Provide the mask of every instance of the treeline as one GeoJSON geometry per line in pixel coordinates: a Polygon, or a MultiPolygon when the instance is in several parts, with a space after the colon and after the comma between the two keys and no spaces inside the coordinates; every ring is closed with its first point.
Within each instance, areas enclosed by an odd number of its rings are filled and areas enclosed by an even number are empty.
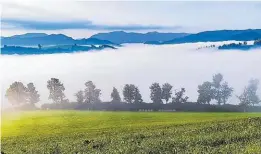
{"type": "MultiPolygon", "coordinates": [[[[95,86],[95,84],[91,81],[85,82],[85,88],[75,93],[76,102],[70,102],[64,94],[65,88],[59,79],[53,78],[47,81],[47,88],[49,91],[49,95],[48,99],[54,103],[48,104],[44,104],[40,107],[43,109],[78,109],[101,110],[136,110],[134,111],[143,110],[164,110],[193,111],[240,111],[252,108],[251,106],[257,106],[261,101],[257,94],[259,82],[257,79],[252,79],[244,89],[243,93],[236,96],[239,101],[239,105],[230,105],[226,104],[228,100],[233,94],[233,88],[229,86],[228,82],[224,81],[222,74],[215,74],[211,81],[207,81],[198,86],[198,97],[197,102],[188,102],[189,97],[185,95],[186,89],[182,88],[177,90],[173,90],[173,86],[168,83],[161,84],[157,83],[154,83],[149,87],[150,91],[150,96],[151,102],[145,103],[142,98],[142,96],[137,86],[133,84],[126,84],[123,89],[122,93],[124,98],[122,99],[118,90],[114,86],[112,89],[110,102],[102,102],[100,98],[101,94],[101,90],[95,86]]],[[[13,82],[7,90],[5,95],[8,100],[13,106],[17,106],[21,108],[25,108],[36,109],[35,104],[40,101],[40,96],[33,83],[30,83],[25,86],[22,82],[13,82]]]]}
{"type": "Polygon", "coordinates": [[[246,41],[243,42],[226,44],[219,46],[218,49],[233,49],[248,50],[256,47],[260,47],[261,45],[261,40],[255,40],[253,44],[254,45],[248,45],[246,41]]]}
{"type": "Polygon", "coordinates": [[[39,44],[38,43],[38,48],[34,47],[30,47],[14,46],[10,46],[4,45],[3,49],[2,47],[1,50],[1,54],[44,54],[63,53],[68,53],[85,51],[94,50],[101,50],[106,48],[111,49],[118,49],[114,47],[109,45],[101,45],[97,46],[97,47],[93,45],[89,46],[84,46],[75,44],[73,45],[60,45],[49,47],[43,47],[39,44]]]}

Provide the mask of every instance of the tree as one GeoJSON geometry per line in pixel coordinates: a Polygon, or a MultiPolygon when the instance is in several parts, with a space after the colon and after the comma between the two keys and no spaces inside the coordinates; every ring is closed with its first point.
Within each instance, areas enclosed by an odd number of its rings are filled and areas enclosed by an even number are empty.
{"type": "Polygon", "coordinates": [[[47,81],[47,87],[49,90],[49,98],[47,99],[52,99],[54,103],[62,103],[64,98],[65,98],[64,90],[65,90],[64,86],[60,81],[59,79],[55,78],[51,78],[51,79],[47,81]]]}
{"type": "Polygon", "coordinates": [[[85,96],[85,102],[88,103],[93,103],[100,102],[101,89],[100,91],[100,89],[96,89],[96,87],[93,83],[92,81],[89,81],[85,83],[86,89],[84,90],[85,96]]]}
{"type": "Polygon", "coordinates": [[[244,88],[244,89],[243,93],[239,96],[237,96],[240,101],[240,105],[246,107],[250,105],[254,105],[253,106],[260,103],[261,101],[257,94],[258,87],[259,81],[260,80],[254,79],[252,80],[250,80],[248,86],[244,88]]]}
{"type": "Polygon", "coordinates": [[[101,102],[100,98],[101,92],[101,90],[99,89],[95,89],[94,94],[94,102],[101,102]]]}
{"type": "Polygon", "coordinates": [[[187,96],[184,97],[184,94],[186,90],[184,89],[186,88],[181,88],[181,90],[180,91],[176,91],[175,93],[175,97],[172,98],[172,103],[186,103],[189,97],[187,96]]]}
{"type": "Polygon", "coordinates": [[[223,75],[220,73],[216,74],[213,76],[213,83],[214,87],[219,87],[221,82],[223,81],[223,75]]]}
{"type": "Polygon", "coordinates": [[[5,97],[6,96],[10,104],[14,105],[18,105],[25,104],[27,101],[27,89],[23,84],[22,82],[14,82],[14,84],[13,82],[7,90],[6,93],[5,97]]]}
{"type": "Polygon", "coordinates": [[[39,43],[38,45],[38,49],[40,49],[41,51],[42,47],[39,43]]]}
{"type": "Polygon", "coordinates": [[[233,91],[233,88],[229,87],[227,82],[223,82],[223,75],[219,73],[219,74],[214,75],[213,78],[213,83],[212,81],[213,89],[213,99],[215,99],[217,101],[218,105],[225,104],[228,99],[231,95],[233,91]]]}
{"type": "Polygon", "coordinates": [[[113,90],[111,94],[112,102],[121,102],[120,94],[119,94],[118,90],[114,87],[113,86],[113,90]]]}
{"type": "Polygon", "coordinates": [[[198,86],[198,93],[199,93],[197,102],[199,103],[206,104],[210,104],[211,99],[213,98],[213,94],[212,83],[207,81],[208,82],[205,82],[201,85],[198,86]]]}
{"type": "Polygon", "coordinates": [[[142,97],[138,88],[139,87],[135,87],[134,92],[134,103],[142,103],[143,101],[142,97]]]}
{"type": "Polygon", "coordinates": [[[162,85],[162,100],[163,98],[166,102],[167,104],[168,102],[171,97],[172,93],[172,88],[173,86],[168,83],[166,83],[162,85]]]}
{"type": "Polygon", "coordinates": [[[29,104],[34,104],[40,101],[40,95],[39,95],[37,90],[36,92],[36,89],[33,83],[29,83],[28,85],[27,83],[27,88],[28,100],[29,104]]]}
{"type": "Polygon", "coordinates": [[[75,94],[77,102],[79,103],[83,103],[84,101],[84,92],[81,90],[79,91],[75,94]]]}
{"type": "Polygon", "coordinates": [[[162,90],[159,83],[154,83],[150,86],[150,90],[151,92],[150,97],[153,102],[153,103],[160,104],[162,103],[162,90]]]}
{"type": "Polygon", "coordinates": [[[221,101],[223,104],[227,104],[226,103],[229,97],[231,97],[233,90],[233,88],[228,86],[228,83],[226,82],[222,84],[221,87],[221,97],[220,95],[221,99],[221,101]]]}
{"type": "Polygon", "coordinates": [[[123,89],[123,93],[124,99],[127,103],[132,103],[134,101],[135,97],[135,85],[131,84],[126,84],[123,89]]]}

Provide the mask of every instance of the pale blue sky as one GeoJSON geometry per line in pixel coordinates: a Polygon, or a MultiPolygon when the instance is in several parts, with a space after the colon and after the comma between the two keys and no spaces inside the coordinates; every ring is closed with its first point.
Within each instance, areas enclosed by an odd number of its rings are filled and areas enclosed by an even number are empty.
{"type": "Polygon", "coordinates": [[[118,30],[146,32],[149,31],[176,32],[190,32],[194,33],[207,30],[228,29],[238,29],[261,28],[261,2],[188,2],[102,2],[70,1],[35,1],[31,0],[21,1],[4,1],[2,7],[2,35],[7,36],[29,32],[63,33],[77,38],[82,37],[87,37],[95,33],[118,30]]]}

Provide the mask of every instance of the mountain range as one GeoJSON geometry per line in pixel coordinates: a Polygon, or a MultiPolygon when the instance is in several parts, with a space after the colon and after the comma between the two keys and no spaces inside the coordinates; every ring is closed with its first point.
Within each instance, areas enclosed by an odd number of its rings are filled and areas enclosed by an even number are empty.
{"type": "Polygon", "coordinates": [[[243,41],[247,41],[259,39],[261,38],[261,29],[248,29],[246,30],[226,30],[206,31],[194,34],[184,33],[161,33],[157,32],[139,33],[130,33],[122,31],[117,31],[105,33],[99,33],[92,36],[88,38],[78,39],[74,39],[70,37],[63,34],[50,34],[50,35],[43,33],[28,33],[21,35],[16,35],[9,37],[1,37],[2,45],[8,45],[31,46],[37,46],[38,44],[45,45],[71,45],[75,44],[80,45],[108,45],[117,46],[124,43],[134,43],[157,44],[177,44],[184,43],[207,42],[226,41],[230,40],[243,41]]]}
{"type": "Polygon", "coordinates": [[[171,40],[160,43],[162,44],[170,44],[187,43],[204,42],[208,42],[227,41],[231,40],[240,41],[249,41],[259,39],[261,38],[261,29],[249,29],[245,30],[224,30],[210,31],[206,31],[195,34],[193,34],[178,38],[175,38],[171,40]]]}
{"type": "Polygon", "coordinates": [[[71,44],[71,45],[75,44],[84,45],[118,45],[114,43],[107,40],[103,40],[94,38],[74,39],[71,37],[67,36],[63,34],[50,34],[50,35],[43,33],[28,33],[20,35],[16,35],[9,37],[1,37],[2,45],[10,45],[29,46],[37,46],[38,44],[45,45],[66,45],[71,44]]]}
{"type": "Polygon", "coordinates": [[[119,44],[128,43],[140,43],[151,42],[155,41],[160,42],[168,41],[172,39],[183,37],[189,35],[188,33],[161,33],[157,32],[139,33],[130,32],[118,31],[113,31],[115,32],[103,33],[99,33],[92,36],[90,37],[104,40],[108,40],[115,43],[119,44]]]}

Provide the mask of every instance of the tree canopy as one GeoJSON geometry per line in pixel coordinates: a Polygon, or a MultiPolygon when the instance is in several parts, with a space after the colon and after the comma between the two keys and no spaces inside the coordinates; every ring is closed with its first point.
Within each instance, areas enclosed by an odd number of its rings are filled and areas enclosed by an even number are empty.
{"type": "Polygon", "coordinates": [[[39,95],[37,90],[36,92],[36,89],[33,83],[29,83],[28,85],[27,83],[27,91],[28,97],[28,101],[30,104],[34,104],[40,101],[40,95],[39,95]]]}
{"type": "Polygon", "coordinates": [[[150,92],[151,90],[150,97],[153,103],[157,104],[161,104],[162,102],[162,90],[159,83],[153,83],[150,87],[150,92]]]}
{"type": "Polygon", "coordinates": [[[85,85],[86,87],[84,91],[85,95],[84,94],[85,98],[85,103],[91,103],[100,102],[101,100],[100,101],[101,90],[96,88],[96,87],[92,81],[89,81],[85,83],[85,85]]]}
{"type": "Polygon", "coordinates": [[[121,98],[119,93],[117,89],[114,87],[113,86],[113,90],[111,94],[112,102],[121,102],[121,98]]]}
{"type": "Polygon", "coordinates": [[[170,98],[171,98],[172,92],[172,90],[173,86],[168,83],[166,83],[162,85],[162,99],[164,99],[166,103],[168,103],[170,98]]]}
{"type": "Polygon", "coordinates": [[[65,97],[64,90],[65,90],[64,86],[60,81],[59,79],[55,78],[51,78],[51,79],[47,81],[47,87],[49,91],[49,99],[52,99],[54,103],[62,103],[65,97]]]}
{"type": "Polygon", "coordinates": [[[245,107],[250,105],[254,105],[252,106],[259,104],[261,101],[258,95],[257,94],[258,87],[259,81],[260,80],[255,79],[253,79],[249,81],[248,86],[246,86],[243,92],[240,96],[237,96],[240,101],[240,105],[244,106],[245,107]]]}
{"type": "Polygon", "coordinates": [[[13,82],[7,90],[6,93],[6,95],[5,95],[9,102],[10,103],[13,105],[18,105],[25,104],[27,101],[27,89],[22,82],[14,82],[14,84],[13,82]]]}

